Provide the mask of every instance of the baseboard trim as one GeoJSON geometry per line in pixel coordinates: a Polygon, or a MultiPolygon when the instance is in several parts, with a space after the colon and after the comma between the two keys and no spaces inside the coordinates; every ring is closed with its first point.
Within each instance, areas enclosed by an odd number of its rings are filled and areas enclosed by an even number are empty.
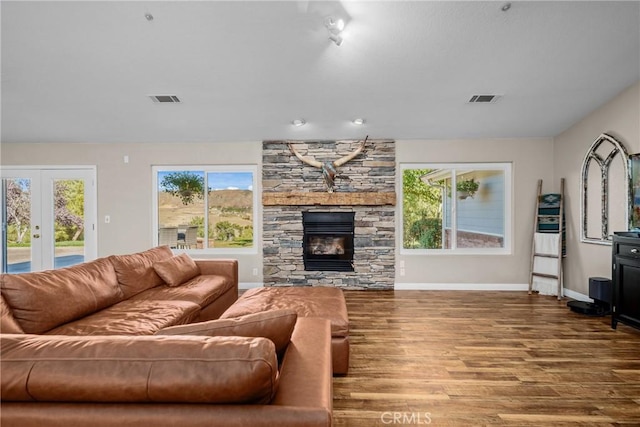
{"type": "Polygon", "coordinates": [[[498,284],[458,283],[395,283],[395,290],[462,290],[467,291],[472,290],[495,291],[528,291],[528,284],[498,284]]]}
{"type": "MultiPolygon", "coordinates": [[[[472,291],[478,290],[489,291],[528,291],[528,284],[488,284],[466,283],[396,283],[394,290],[449,290],[472,291]]],[[[566,288],[563,291],[564,296],[576,300],[588,302],[594,302],[588,296],[566,288]]]]}
{"type": "Polygon", "coordinates": [[[240,282],[238,285],[238,289],[245,290],[251,289],[254,288],[259,288],[264,286],[263,283],[259,282],[240,282]]]}
{"type": "MultiPolygon", "coordinates": [[[[438,290],[483,291],[528,291],[528,284],[489,284],[467,283],[395,283],[394,290],[438,290]]],[[[564,296],[578,301],[593,302],[588,296],[566,288],[563,290],[564,296]]],[[[238,288],[242,290],[264,287],[263,282],[240,282],[238,288]]]]}

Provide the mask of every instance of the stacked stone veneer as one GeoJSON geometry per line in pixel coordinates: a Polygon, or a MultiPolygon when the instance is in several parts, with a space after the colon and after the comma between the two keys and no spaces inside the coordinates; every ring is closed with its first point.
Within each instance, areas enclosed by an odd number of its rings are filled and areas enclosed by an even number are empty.
{"type": "MultiPolygon", "coordinates": [[[[393,289],[395,277],[395,206],[388,205],[330,206],[263,206],[263,273],[265,286],[331,286],[349,289],[393,289]],[[305,271],[303,260],[303,234],[302,211],[321,212],[355,212],[354,272],[305,271]]],[[[321,161],[333,161],[355,150],[360,141],[352,140],[337,141],[263,141],[262,192],[326,192],[320,169],[304,164],[291,153],[287,144],[292,142],[300,154],[321,161]]],[[[389,139],[368,141],[363,153],[338,169],[338,174],[343,177],[335,180],[335,192],[395,192],[395,143],[389,139]]]]}

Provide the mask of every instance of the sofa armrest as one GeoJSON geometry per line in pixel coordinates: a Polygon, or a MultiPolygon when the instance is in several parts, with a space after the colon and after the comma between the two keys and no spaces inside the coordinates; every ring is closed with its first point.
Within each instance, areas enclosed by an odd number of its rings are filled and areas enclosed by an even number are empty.
{"type": "Polygon", "coordinates": [[[328,414],[332,413],[333,392],[332,387],[332,355],[330,323],[328,319],[308,317],[298,317],[295,327],[280,370],[280,384],[271,405],[284,406],[318,408],[324,408],[328,414]]]}
{"type": "Polygon", "coordinates": [[[202,275],[217,275],[225,277],[232,283],[237,286],[238,282],[238,261],[234,259],[193,259],[199,268],[202,275]]]}

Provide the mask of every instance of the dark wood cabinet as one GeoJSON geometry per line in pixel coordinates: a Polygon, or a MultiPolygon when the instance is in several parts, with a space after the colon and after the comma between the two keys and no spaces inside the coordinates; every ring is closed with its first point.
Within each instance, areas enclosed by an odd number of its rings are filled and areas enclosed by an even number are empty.
{"type": "Polygon", "coordinates": [[[612,328],[616,328],[618,321],[640,329],[640,233],[636,232],[616,232],[613,237],[612,252],[612,275],[613,297],[612,328]]]}

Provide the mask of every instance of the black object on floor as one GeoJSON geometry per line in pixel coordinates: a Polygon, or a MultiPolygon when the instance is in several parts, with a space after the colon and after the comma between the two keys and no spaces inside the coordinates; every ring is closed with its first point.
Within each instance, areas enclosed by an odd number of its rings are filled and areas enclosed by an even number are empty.
{"type": "Polygon", "coordinates": [[[567,306],[574,312],[590,316],[604,316],[611,313],[610,312],[608,305],[602,305],[600,304],[581,301],[568,301],[567,306]]]}

